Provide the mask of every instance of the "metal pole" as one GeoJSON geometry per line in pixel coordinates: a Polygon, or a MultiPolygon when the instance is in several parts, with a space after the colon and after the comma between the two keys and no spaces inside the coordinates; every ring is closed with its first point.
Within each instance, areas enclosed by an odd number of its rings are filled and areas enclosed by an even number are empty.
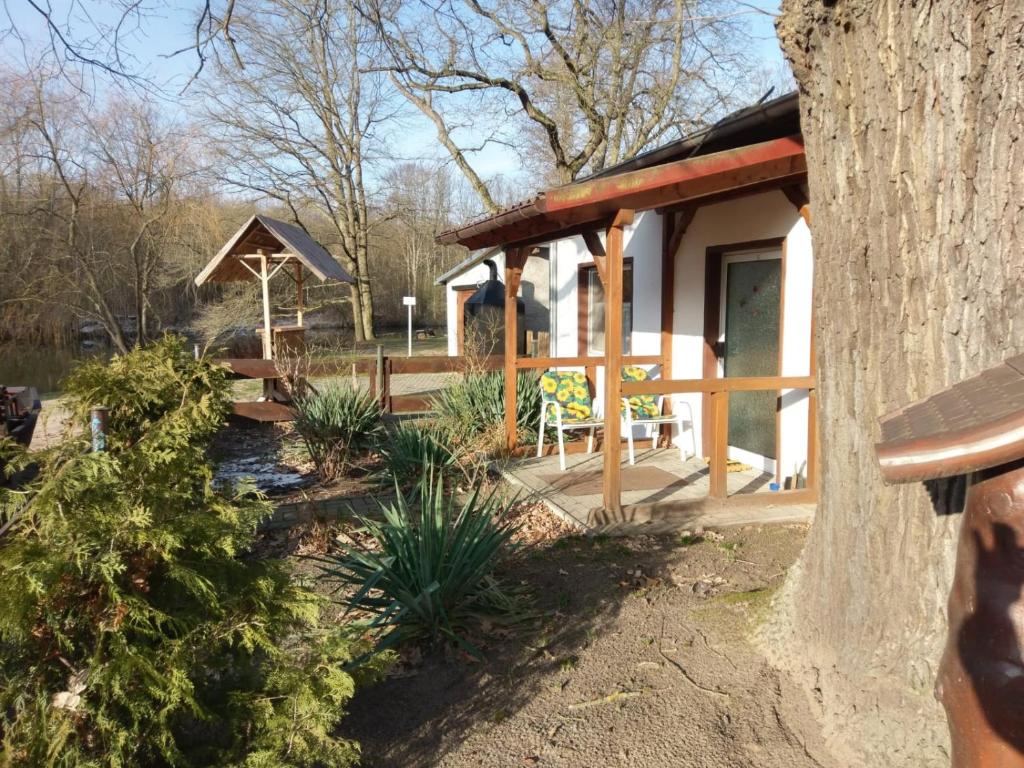
{"type": "Polygon", "coordinates": [[[408,315],[408,345],[407,356],[412,357],[412,305],[407,305],[408,315]]]}
{"type": "Polygon", "coordinates": [[[106,450],[106,441],[108,425],[109,411],[107,407],[103,406],[96,406],[91,409],[90,414],[90,427],[93,452],[102,452],[106,450]]]}

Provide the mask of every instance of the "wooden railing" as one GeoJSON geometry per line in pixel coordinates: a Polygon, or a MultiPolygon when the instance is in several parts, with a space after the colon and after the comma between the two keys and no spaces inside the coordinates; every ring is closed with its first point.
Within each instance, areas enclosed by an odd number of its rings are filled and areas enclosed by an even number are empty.
{"type": "Polygon", "coordinates": [[[798,497],[816,498],[818,457],[816,376],[775,377],[739,377],[678,380],[662,379],[636,382],[624,381],[621,385],[622,396],[650,394],[673,394],[696,393],[710,395],[710,405],[705,414],[707,419],[701,428],[711,435],[709,496],[714,499],[724,499],[728,497],[727,479],[729,394],[733,392],[800,390],[808,390],[808,432],[805,493],[784,491],[782,499],[793,501],[798,497]]]}

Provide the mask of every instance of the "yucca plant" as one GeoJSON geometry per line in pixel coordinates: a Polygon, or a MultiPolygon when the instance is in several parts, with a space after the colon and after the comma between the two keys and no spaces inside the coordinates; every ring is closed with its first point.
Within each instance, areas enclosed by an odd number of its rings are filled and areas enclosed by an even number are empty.
{"type": "MultiPolygon", "coordinates": [[[[439,421],[454,436],[470,440],[496,428],[501,429],[504,424],[504,372],[487,372],[472,374],[441,391],[432,403],[432,409],[437,413],[439,421]]],[[[523,371],[517,374],[516,385],[516,415],[517,429],[521,438],[528,441],[535,440],[541,398],[537,373],[532,371],[523,371]]]]}
{"type": "Polygon", "coordinates": [[[436,644],[447,640],[478,658],[481,654],[466,636],[479,621],[514,623],[526,617],[521,591],[504,587],[494,575],[495,566],[516,547],[512,539],[519,527],[505,518],[509,504],[493,492],[483,497],[479,484],[462,504],[446,493],[441,475],[432,475],[420,494],[399,494],[391,505],[380,504],[383,522],[364,517],[357,518],[370,538],[366,544],[357,544],[342,554],[319,557],[323,579],[334,583],[348,608],[371,614],[364,626],[376,637],[378,650],[415,640],[436,644]]]}
{"type": "Polygon", "coordinates": [[[345,385],[329,385],[295,400],[296,412],[295,427],[303,439],[320,476],[327,481],[337,478],[348,465],[354,452],[372,447],[383,429],[382,410],[378,401],[365,391],[345,385]]]}
{"type": "Polygon", "coordinates": [[[402,488],[420,488],[433,473],[445,470],[456,463],[456,457],[450,442],[442,431],[435,423],[426,424],[402,424],[390,434],[386,445],[383,450],[385,461],[385,469],[381,475],[382,479],[389,484],[395,483],[402,488]]]}

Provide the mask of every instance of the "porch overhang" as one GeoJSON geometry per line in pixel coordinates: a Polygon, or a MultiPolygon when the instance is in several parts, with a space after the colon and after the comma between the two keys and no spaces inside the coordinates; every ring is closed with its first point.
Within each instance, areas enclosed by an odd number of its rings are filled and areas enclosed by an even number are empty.
{"type": "Polygon", "coordinates": [[[517,204],[490,216],[440,234],[436,240],[443,244],[459,244],[472,249],[500,246],[511,246],[556,239],[585,230],[589,224],[598,229],[621,209],[640,211],[710,198],[723,194],[763,188],[767,184],[776,183],[781,186],[803,181],[807,169],[802,136],[790,136],[724,151],[568,185],[545,191],[530,200],[517,204]]]}

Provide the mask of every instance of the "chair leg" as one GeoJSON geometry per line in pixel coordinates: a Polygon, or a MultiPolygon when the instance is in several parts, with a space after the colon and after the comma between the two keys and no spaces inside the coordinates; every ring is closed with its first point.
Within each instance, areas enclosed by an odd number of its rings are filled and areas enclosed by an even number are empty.
{"type": "Polygon", "coordinates": [[[627,439],[629,464],[632,466],[635,465],[635,461],[634,444],[632,420],[627,416],[625,424],[625,428],[627,439]]]}
{"type": "Polygon", "coordinates": [[[587,445],[587,453],[589,454],[593,452],[593,447],[595,436],[595,427],[590,427],[588,432],[587,445]]]}
{"type": "Polygon", "coordinates": [[[685,462],[687,458],[683,442],[683,421],[680,413],[680,415],[676,422],[678,430],[679,447],[680,451],[681,461],[685,462]]]}
{"type": "Polygon", "coordinates": [[[542,454],[545,423],[545,418],[547,406],[547,402],[542,402],[540,418],[540,422],[537,449],[537,458],[541,458],[542,454]]]}
{"type": "Polygon", "coordinates": [[[563,435],[563,430],[560,423],[558,429],[558,441],[559,449],[560,469],[562,472],[566,471],[566,466],[563,435]]]}

